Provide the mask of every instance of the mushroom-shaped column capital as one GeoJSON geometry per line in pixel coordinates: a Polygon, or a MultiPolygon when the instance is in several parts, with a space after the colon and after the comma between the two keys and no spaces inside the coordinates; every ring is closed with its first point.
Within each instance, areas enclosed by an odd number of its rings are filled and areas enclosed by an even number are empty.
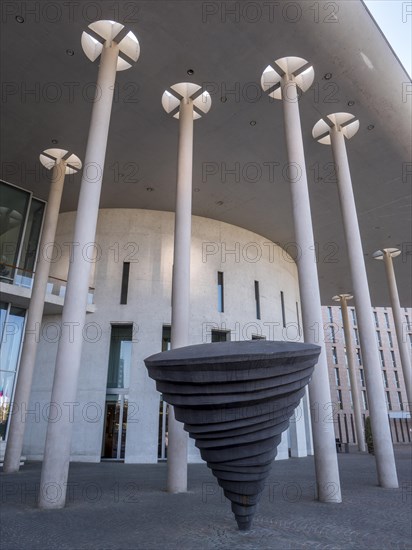
{"type": "Polygon", "coordinates": [[[82,33],[81,42],[82,47],[85,54],[92,62],[96,61],[101,55],[104,47],[111,47],[114,43],[118,47],[119,53],[117,64],[117,72],[131,68],[133,62],[137,62],[140,55],[140,45],[136,36],[132,31],[128,31],[123,24],[114,21],[106,20],[101,20],[92,23],[88,26],[88,30],[82,33]]]}
{"type": "Polygon", "coordinates": [[[330,134],[333,129],[341,132],[348,139],[350,139],[358,132],[360,124],[358,119],[353,114],[341,112],[339,113],[330,114],[320,119],[314,126],[312,132],[313,138],[323,145],[331,145],[331,139],[330,134]]]}
{"type": "Polygon", "coordinates": [[[295,83],[301,92],[307,91],[313,83],[314,77],[314,70],[312,65],[305,59],[298,57],[286,57],[275,60],[272,64],[267,66],[262,75],[261,80],[261,85],[264,91],[272,98],[282,100],[282,88],[281,86],[282,78],[287,81],[291,81],[295,83]]]}
{"type": "Polygon", "coordinates": [[[65,175],[69,175],[77,173],[82,167],[82,163],[77,155],[69,153],[69,151],[57,148],[45,149],[42,154],[39,155],[39,159],[42,165],[49,170],[53,169],[56,165],[63,164],[65,165],[65,175]]]}
{"type": "Polygon", "coordinates": [[[175,84],[165,91],[162,97],[162,105],[167,114],[179,120],[180,112],[180,106],[182,101],[186,103],[193,101],[193,119],[195,120],[200,118],[209,112],[212,102],[210,94],[200,86],[192,83],[186,82],[175,84]]]}

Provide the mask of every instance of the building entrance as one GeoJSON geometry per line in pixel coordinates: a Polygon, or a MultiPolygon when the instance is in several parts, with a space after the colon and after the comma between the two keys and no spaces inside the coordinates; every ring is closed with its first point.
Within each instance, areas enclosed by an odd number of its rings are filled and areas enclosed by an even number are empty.
{"type": "Polygon", "coordinates": [[[125,456],[126,432],[127,428],[128,396],[124,394],[115,394],[107,393],[106,397],[105,412],[105,421],[102,454],[102,458],[116,460],[124,460],[125,456]]]}
{"type": "Polygon", "coordinates": [[[105,419],[102,446],[102,459],[125,460],[125,455],[127,425],[128,413],[128,402],[130,369],[132,353],[132,335],[133,325],[112,325],[107,384],[105,410],[105,419]]]}

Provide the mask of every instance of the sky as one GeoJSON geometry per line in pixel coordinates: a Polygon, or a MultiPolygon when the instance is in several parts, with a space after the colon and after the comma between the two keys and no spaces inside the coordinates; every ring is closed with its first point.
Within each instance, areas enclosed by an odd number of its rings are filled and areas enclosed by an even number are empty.
{"type": "Polygon", "coordinates": [[[412,74],[412,1],[388,0],[363,0],[402,63],[410,76],[412,74]]]}

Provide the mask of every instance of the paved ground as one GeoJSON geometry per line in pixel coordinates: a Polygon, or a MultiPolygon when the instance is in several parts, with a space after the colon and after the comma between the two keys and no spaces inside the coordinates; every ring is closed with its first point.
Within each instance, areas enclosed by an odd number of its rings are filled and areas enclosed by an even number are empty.
{"type": "MultiPolygon", "coordinates": [[[[8,476],[1,474],[1,494],[2,504],[0,549],[5,550],[78,550],[82,549],[111,550],[170,550],[237,549],[241,550],[292,549],[371,549],[375,550],[412,549],[411,510],[412,498],[411,445],[396,449],[400,489],[388,490],[377,487],[373,456],[355,453],[339,454],[339,459],[344,502],[340,504],[323,504],[314,500],[313,458],[295,459],[275,463],[256,515],[253,529],[245,534],[238,531],[228,504],[205,465],[190,465],[189,470],[189,493],[172,496],[164,492],[167,465],[129,465],[114,463],[88,464],[71,464],[68,505],[64,510],[42,511],[35,507],[41,466],[37,463],[27,463],[20,473],[8,476]]],[[[55,488],[50,488],[51,497],[55,488]]]]}

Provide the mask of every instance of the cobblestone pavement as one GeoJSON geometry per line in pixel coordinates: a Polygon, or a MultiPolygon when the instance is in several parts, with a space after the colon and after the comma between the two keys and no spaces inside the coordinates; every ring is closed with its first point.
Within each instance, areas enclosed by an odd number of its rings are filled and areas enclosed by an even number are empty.
{"type": "MultiPolygon", "coordinates": [[[[86,464],[75,463],[71,465],[68,489],[68,502],[65,509],[41,511],[36,506],[40,469],[40,463],[27,463],[18,474],[9,475],[1,474],[1,550],[93,550],[164,550],[237,549],[241,550],[292,549],[372,549],[377,550],[412,549],[411,509],[412,501],[411,446],[397,446],[396,453],[400,488],[391,490],[378,487],[373,456],[356,453],[339,454],[343,504],[322,504],[314,499],[314,470],[313,457],[276,462],[258,508],[252,531],[239,533],[228,503],[205,465],[189,465],[189,493],[170,495],[165,492],[166,465],[129,465],[116,463],[86,464]]],[[[57,487],[50,487],[49,491],[51,499],[57,487]]]]}

